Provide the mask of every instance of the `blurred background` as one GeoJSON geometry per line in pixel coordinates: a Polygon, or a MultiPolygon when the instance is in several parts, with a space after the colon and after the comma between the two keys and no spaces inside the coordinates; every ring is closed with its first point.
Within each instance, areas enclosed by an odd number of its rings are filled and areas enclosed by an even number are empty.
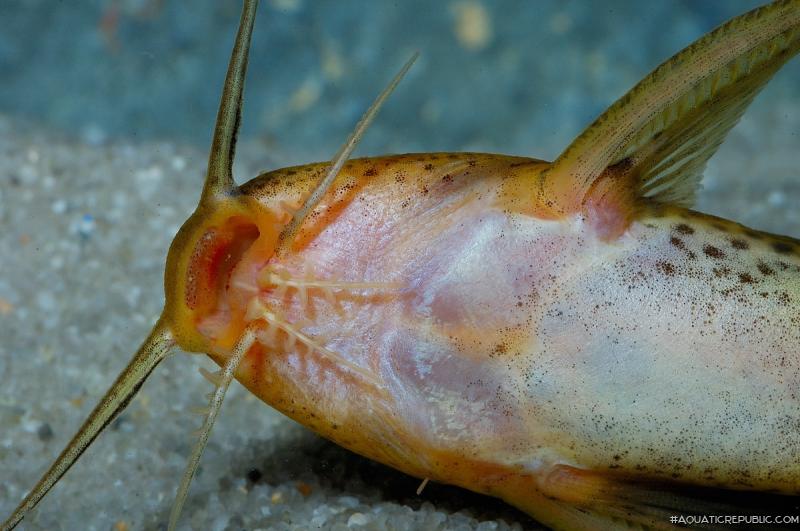
{"type": "MultiPolygon", "coordinates": [[[[722,21],[760,3],[753,0],[612,0],[603,2],[506,0],[399,1],[263,0],[256,27],[246,95],[244,140],[258,143],[265,164],[303,162],[330,157],[373,98],[414,50],[422,52],[419,60],[366,137],[358,153],[375,154],[390,151],[482,150],[552,158],[592,119],[653,67],[722,21]]],[[[116,138],[148,140],[164,138],[203,147],[207,146],[241,3],[236,0],[89,0],[78,3],[47,0],[6,0],[0,4],[0,112],[97,143],[116,138]]],[[[800,75],[796,68],[779,83],[788,88],[800,75]]],[[[786,89],[778,98],[790,97],[793,91],[786,89]]]]}

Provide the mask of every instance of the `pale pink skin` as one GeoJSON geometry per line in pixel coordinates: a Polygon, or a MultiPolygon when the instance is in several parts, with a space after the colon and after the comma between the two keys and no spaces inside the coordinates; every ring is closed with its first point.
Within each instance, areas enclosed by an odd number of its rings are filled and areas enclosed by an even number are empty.
{"type": "MultiPolygon", "coordinates": [[[[338,312],[318,291],[309,290],[309,307],[303,308],[293,290],[280,302],[264,291],[269,308],[282,308],[290,322],[308,321],[302,330],[339,355],[374,375],[382,390],[321,355],[301,349],[249,357],[236,376],[264,400],[342,445],[411,473],[496,494],[541,517],[532,488],[550,492],[544,482],[554,466],[562,464],[606,474],[671,479],[698,484],[797,493],[800,482],[800,412],[797,346],[800,342],[800,262],[797,242],[752,231],[732,223],[675,207],[643,206],[619,238],[604,242],[580,214],[559,220],[540,218],[508,198],[508,192],[533,183],[544,163],[508,157],[461,155],[458,161],[438,162],[427,172],[414,156],[395,158],[375,181],[348,192],[347,184],[377,160],[351,161],[329,196],[337,203],[335,214],[325,215],[330,205],[323,201],[315,228],[300,249],[276,266],[302,278],[305,262],[313,265],[315,279],[396,283],[385,290],[337,291],[338,312]],[[487,476],[486,467],[504,474],[487,476]]],[[[272,209],[278,198],[296,200],[311,183],[313,166],[300,169],[291,186],[269,174],[244,186],[245,191],[272,209]]],[[[264,262],[240,265],[237,276],[252,279],[264,262]]]]}

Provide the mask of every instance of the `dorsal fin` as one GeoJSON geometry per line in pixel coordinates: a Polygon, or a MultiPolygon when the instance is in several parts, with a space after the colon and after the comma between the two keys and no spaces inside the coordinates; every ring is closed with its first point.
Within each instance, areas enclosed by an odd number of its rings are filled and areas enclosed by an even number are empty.
{"type": "Polygon", "coordinates": [[[234,158],[238,131],[240,126],[244,87],[252,32],[258,0],[245,0],[241,16],[240,23],[225,80],[210,151],[206,178],[201,198],[201,202],[230,193],[236,187],[232,172],[232,165],[234,158]]]}
{"type": "Polygon", "coordinates": [[[594,121],[558,158],[540,180],[540,202],[554,215],[559,216],[588,210],[611,205],[620,211],[610,216],[619,226],[626,226],[626,212],[631,212],[640,198],[647,197],[660,202],[672,202],[688,206],[692,203],[705,165],[758,92],[781,66],[800,49],[800,0],[785,0],[766,5],[731,20],[698,40],[658,67],[594,121]]]}

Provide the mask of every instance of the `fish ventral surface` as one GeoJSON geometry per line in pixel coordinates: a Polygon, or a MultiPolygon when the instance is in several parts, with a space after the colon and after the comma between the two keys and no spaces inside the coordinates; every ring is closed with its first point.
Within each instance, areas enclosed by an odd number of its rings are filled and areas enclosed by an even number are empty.
{"type": "Polygon", "coordinates": [[[797,396],[800,305],[800,241],[766,234],[689,210],[707,162],[770,77],[800,49],[800,1],[772,3],[729,21],[662,64],[593,122],[553,163],[524,158],[471,154],[426,154],[356,160],[349,162],[287,249],[278,240],[283,227],[316,186],[327,165],[296,167],[265,174],[242,186],[249,222],[223,221],[233,233],[245,231],[253,246],[235,251],[214,236],[209,248],[232,261],[207,277],[212,303],[188,327],[201,335],[181,343],[215,355],[219,364],[250,322],[266,325],[236,377],[264,401],[345,447],[419,477],[455,484],[505,499],[550,526],[563,529],[666,528],[670,513],[734,513],[743,506],[728,499],[712,499],[710,487],[797,495],[800,490],[800,409],[797,396]]]}
{"type": "MultiPolygon", "coordinates": [[[[637,476],[704,485],[797,492],[799,432],[789,428],[799,422],[797,356],[800,289],[798,243],[678,207],[643,202],[635,220],[619,238],[606,242],[582,214],[551,220],[535,210],[534,185],[548,163],[531,159],[477,154],[422,154],[350,161],[304,229],[293,252],[278,262],[266,255],[241,261],[230,275],[230,300],[257,299],[288,322],[301,323],[303,333],[350,364],[345,366],[311,347],[286,348],[291,335],[283,331],[252,349],[236,376],[260,398],[339,444],[410,473],[501,496],[537,515],[553,473],[566,466],[622,477],[637,476]],[[372,283],[371,289],[321,289],[312,284],[326,279],[344,283],[372,283]],[[282,275],[287,288],[264,281],[266,271],[282,275]]],[[[268,209],[300,203],[326,167],[323,163],[266,173],[243,186],[242,191],[268,209]]],[[[225,319],[214,313],[202,326],[212,343],[225,337],[225,319]]]]}

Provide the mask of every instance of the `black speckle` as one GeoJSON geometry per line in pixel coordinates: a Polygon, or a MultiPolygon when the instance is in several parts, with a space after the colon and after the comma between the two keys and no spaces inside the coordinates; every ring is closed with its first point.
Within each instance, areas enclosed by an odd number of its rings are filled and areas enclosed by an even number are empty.
{"type": "Polygon", "coordinates": [[[732,247],[736,249],[743,250],[749,249],[750,246],[748,242],[744,240],[735,238],[730,240],[732,247]]]}
{"type": "Polygon", "coordinates": [[[261,480],[263,476],[262,472],[258,468],[253,468],[248,471],[246,475],[248,481],[252,483],[256,483],[261,480]]]}
{"type": "Polygon", "coordinates": [[[760,261],[757,265],[758,268],[761,273],[766,276],[774,275],[775,273],[773,269],[771,268],[766,264],[760,261]]]}
{"type": "Polygon", "coordinates": [[[716,277],[720,278],[728,276],[730,273],[730,269],[726,267],[716,268],[716,267],[712,269],[712,271],[716,277]]]}
{"type": "Polygon", "coordinates": [[[792,300],[787,291],[780,292],[782,293],[777,294],[779,303],[780,303],[785,306],[787,306],[791,303],[791,299],[792,300]]]}
{"type": "Polygon", "coordinates": [[[661,271],[668,276],[674,276],[675,272],[675,266],[672,264],[668,262],[658,262],[658,266],[661,271]]]}
{"type": "Polygon", "coordinates": [[[499,355],[506,354],[508,351],[508,346],[504,343],[498,343],[494,348],[492,352],[494,354],[499,355]]]}
{"type": "Polygon", "coordinates": [[[703,248],[704,253],[708,256],[713,258],[720,259],[724,259],[726,256],[724,252],[718,248],[714,246],[706,244],[703,248]]]}
{"type": "Polygon", "coordinates": [[[674,226],[674,230],[681,234],[686,235],[691,235],[695,233],[695,230],[690,225],[683,223],[674,226]]]}
{"type": "Polygon", "coordinates": [[[748,273],[739,273],[739,280],[741,283],[752,284],[755,282],[754,278],[748,273]]]}

